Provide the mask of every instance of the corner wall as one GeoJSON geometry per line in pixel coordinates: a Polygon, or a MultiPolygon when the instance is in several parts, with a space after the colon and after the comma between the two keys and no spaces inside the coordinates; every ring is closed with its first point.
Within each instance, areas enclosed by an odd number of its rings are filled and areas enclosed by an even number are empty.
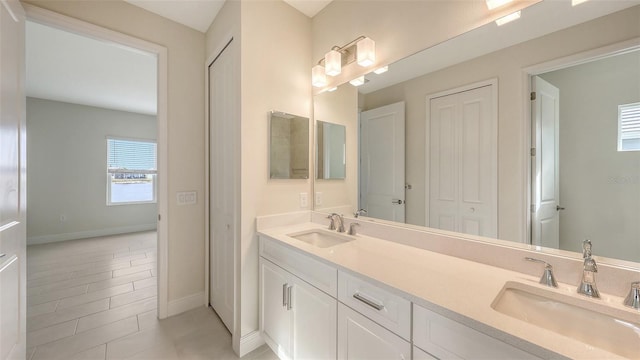
{"type": "Polygon", "coordinates": [[[27,244],[33,244],[156,229],[157,204],[143,204],[107,206],[106,145],[106,136],[156,140],[156,116],[145,115],[34,98],[27,98],[27,156],[28,187],[27,244]]]}

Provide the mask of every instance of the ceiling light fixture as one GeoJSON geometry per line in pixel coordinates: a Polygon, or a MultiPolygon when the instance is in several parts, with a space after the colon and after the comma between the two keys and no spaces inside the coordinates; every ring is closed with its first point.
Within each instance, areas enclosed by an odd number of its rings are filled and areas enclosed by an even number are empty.
{"type": "Polygon", "coordinates": [[[494,22],[499,26],[501,26],[512,21],[519,19],[521,16],[521,11],[518,11],[498,19],[494,22]]]}
{"type": "Polygon", "coordinates": [[[327,85],[326,75],[331,76],[336,76],[342,74],[342,67],[357,61],[360,66],[367,67],[374,65],[376,60],[375,43],[371,38],[361,36],[341,47],[337,46],[333,46],[330,51],[326,53],[324,57],[318,61],[316,65],[312,69],[312,83],[314,87],[323,87],[327,85]],[[324,78],[320,74],[321,70],[324,71],[324,78]]]}
{"type": "Polygon", "coordinates": [[[381,67],[373,71],[374,73],[380,75],[378,74],[382,74],[388,71],[388,66],[384,66],[382,67],[381,67]]]}
{"type": "Polygon", "coordinates": [[[513,1],[514,0],[486,0],[486,3],[489,10],[493,10],[494,9],[502,6],[513,1]]]}

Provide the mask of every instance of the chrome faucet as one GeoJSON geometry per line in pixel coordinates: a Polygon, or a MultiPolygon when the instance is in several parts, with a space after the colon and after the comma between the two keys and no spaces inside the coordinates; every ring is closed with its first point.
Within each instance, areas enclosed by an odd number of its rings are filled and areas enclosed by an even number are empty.
{"type": "Polygon", "coordinates": [[[328,217],[331,221],[330,225],[329,226],[329,230],[336,230],[341,233],[345,232],[344,221],[343,216],[336,213],[331,213],[328,217]]]}
{"type": "Polygon", "coordinates": [[[553,271],[552,265],[542,260],[529,257],[525,257],[524,260],[541,263],[545,264],[544,272],[540,279],[539,283],[551,287],[558,288],[557,282],[554,276],[553,271]]]}
{"type": "Polygon", "coordinates": [[[633,308],[637,310],[640,310],[640,281],[636,282],[632,282],[630,291],[628,295],[625,299],[624,301],[624,305],[633,308]]]}
{"type": "Polygon", "coordinates": [[[590,240],[587,239],[583,241],[583,256],[584,260],[583,265],[583,272],[580,284],[577,289],[577,292],[586,296],[595,298],[599,298],[600,296],[596,286],[596,280],[597,266],[596,262],[592,257],[592,245],[590,240]]]}
{"type": "Polygon", "coordinates": [[[355,212],[354,213],[354,217],[357,218],[360,216],[365,215],[367,214],[367,210],[363,208],[360,209],[355,212]]]}
{"type": "Polygon", "coordinates": [[[357,234],[356,230],[356,226],[360,226],[360,224],[355,222],[352,222],[349,227],[348,235],[355,235],[357,234]]]}

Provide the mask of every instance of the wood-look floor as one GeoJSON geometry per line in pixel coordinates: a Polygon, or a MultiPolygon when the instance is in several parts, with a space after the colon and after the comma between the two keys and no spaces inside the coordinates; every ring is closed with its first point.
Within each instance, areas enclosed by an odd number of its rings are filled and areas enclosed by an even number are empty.
{"type": "MultiPolygon", "coordinates": [[[[231,347],[231,336],[211,308],[202,307],[161,321],[157,319],[156,232],[139,233],[28,246],[27,252],[28,269],[27,274],[27,360],[55,359],[238,359],[231,347]]],[[[276,359],[275,355],[265,346],[244,357],[252,360],[263,359],[276,359]]]]}

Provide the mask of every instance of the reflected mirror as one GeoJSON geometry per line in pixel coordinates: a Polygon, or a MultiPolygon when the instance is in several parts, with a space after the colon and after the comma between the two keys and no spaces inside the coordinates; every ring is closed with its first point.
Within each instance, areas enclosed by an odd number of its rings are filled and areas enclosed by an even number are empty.
{"type": "Polygon", "coordinates": [[[271,179],[309,179],[309,119],[307,118],[276,111],[270,112],[270,159],[269,166],[271,179]]]}
{"type": "Polygon", "coordinates": [[[344,179],[346,174],[346,129],[344,125],[335,124],[318,120],[316,122],[316,174],[318,179],[344,179]]]}
{"type": "MultiPolygon", "coordinates": [[[[341,187],[329,188],[326,183],[316,181],[316,191],[322,191],[324,202],[316,204],[316,210],[350,214],[364,206],[370,217],[579,252],[582,239],[591,238],[598,256],[640,262],[640,151],[619,151],[619,106],[640,102],[640,36],[640,1],[588,2],[573,8],[569,2],[543,1],[522,10],[522,19],[499,28],[491,23],[390,65],[388,73],[366,75],[368,82],[359,88],[344,83],[333,93],[319,93],[314,100],[314,113],[341,112],[344,116],[348,143],[357,140],[357,145],[347,149],[347,157],[355,156],[354,165],[347,162],[346,173],[359,179],[341,187]],[[361,164],[363,151],[389,157],[399,142],[404,150],[403,171],[386,171],[404,176],[402,180],[372,175],[361,164]],[[403,137],[396,139],[374,132],[383,139],[365,145],[361,129],[368,118],[381,119],[386,116],[389,129],[402,115],[403,137]],[[362,176],[369,176],[367,183],[378,190],[377,198],[390,210],[373,210],[362,176]],[[542,113],[557,113],[558,125],[536,122],[536,103],[542,113]],[[536,89],[537,78],[559,88],[557,100],[547,97],[546,90],[536,89]],[[557,133],[544,133],[536,130],[555,128],[557,133]],[[540,163],[541,159],[556,158],[553,163],[540,163]],[[537,93],[535,102],[530,100],[532,90],[537,93]],[[397,115],[388,115],[392,106],[397,115]]],[[[370,157],[365,163],[379,163],[378,158],[370,157]]]]}

